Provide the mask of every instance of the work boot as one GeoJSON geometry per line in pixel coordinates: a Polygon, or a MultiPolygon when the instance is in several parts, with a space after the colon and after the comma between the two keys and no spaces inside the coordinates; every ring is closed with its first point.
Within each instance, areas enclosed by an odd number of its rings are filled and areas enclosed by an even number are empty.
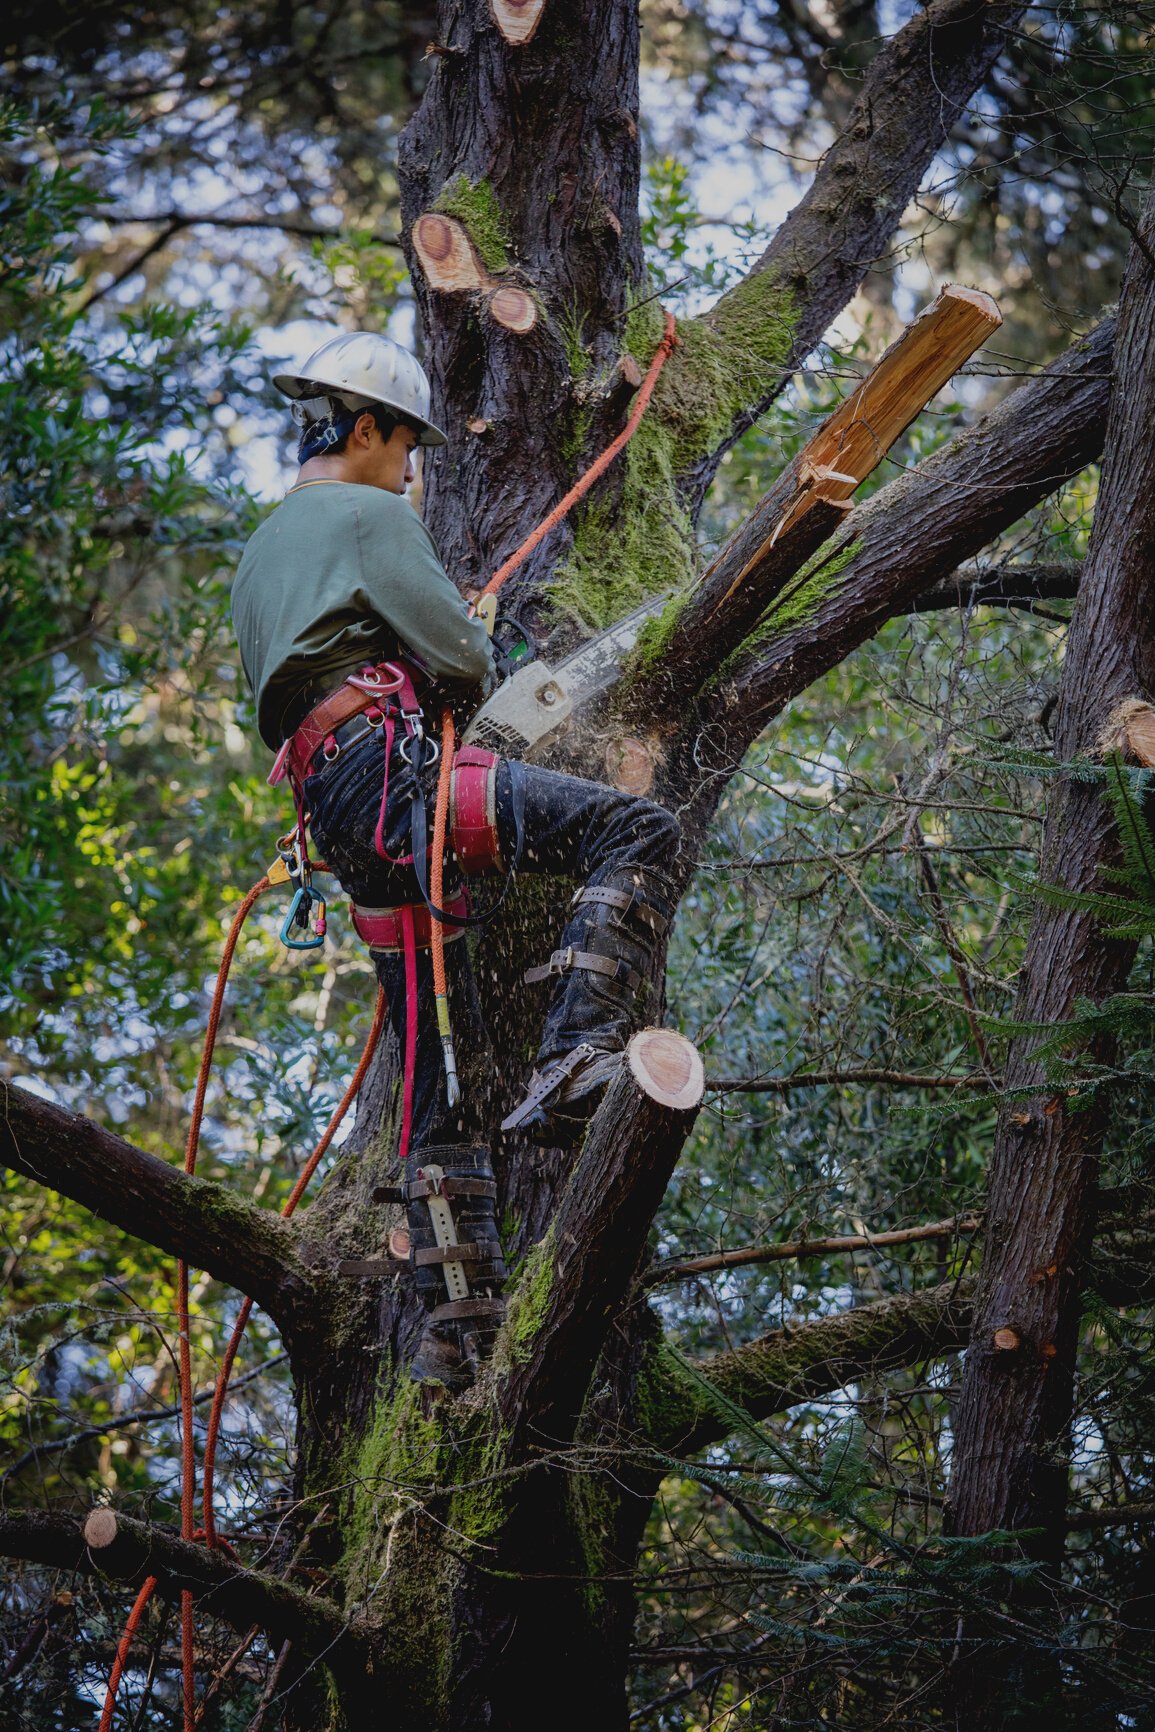
{"type": "Polygon", "coordinates": [[[575,893],[571,917],[549,962],[525,972],[527,984],[558,977],[560,984],[546,1020],[540,1048],[525,1098],[502,1123],[502,1130],[519,1129],[544,1146],[571,1146],[580,1140],[610,1080],[621,1069],[622,1053],[633,1031],[639,992],[649,975],[654,953],[670,924],[674,900],[667,880],[647,867],[613,867],[575,893]]]}
{"type": "Polygon", "coordinates": [[[410,1372],[417,1381],[440,1383],[456,1392],[468,1387],[491,1348],[505,1311],[500,1292],[506,1273],[496,1229],[495,1210],[496,1186],[488,1149],[479,1146],[438,1144],[408,1155],[402,1192],[410,1233],[410,1260],[415,1269],[416,1285],[430,1311],[410,1372]]]}

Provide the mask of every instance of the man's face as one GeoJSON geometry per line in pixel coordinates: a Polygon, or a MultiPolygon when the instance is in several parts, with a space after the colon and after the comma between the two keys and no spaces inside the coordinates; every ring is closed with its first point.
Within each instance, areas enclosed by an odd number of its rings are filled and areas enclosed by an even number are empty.
{"type": "Polygon", "coordinates": [[[374,423],[370,451],[372,474],[371,484],[402,496],[415,477],[413,454],[417,446],[417,435],[403,423],[396,426],[386,440],[382,438],[379,430],[374,423]]]}

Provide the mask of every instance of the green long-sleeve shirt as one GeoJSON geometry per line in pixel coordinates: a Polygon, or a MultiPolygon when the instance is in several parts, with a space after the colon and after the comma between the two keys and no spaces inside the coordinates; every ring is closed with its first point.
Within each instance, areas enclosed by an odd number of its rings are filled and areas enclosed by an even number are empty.
{"type": "Polygon", "coordinates": [[[233,584],[232,611],[244,672],[256,699],[259,733],[276,750],[313,704],[363,664],[405,653],[417,659],[436,680],[474,684],[491,672],[491,651],[483,622],[469,617],[466,605],[444,570],[427,529],[404,498],[368,485],[324,480],[292,491],[248,541],[233,584]]]}

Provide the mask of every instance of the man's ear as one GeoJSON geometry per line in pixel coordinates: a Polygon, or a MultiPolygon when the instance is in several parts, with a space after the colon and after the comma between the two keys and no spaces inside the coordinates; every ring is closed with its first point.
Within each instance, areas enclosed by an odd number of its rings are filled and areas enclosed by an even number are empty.
{"type": "Polygon", "coordinates": [[[376,419],[370,411],[364,411],[358,416],[353,429],[353,435],[359,444],[368,447],[372,442],[372,436],[377,427],[376,419]]]}

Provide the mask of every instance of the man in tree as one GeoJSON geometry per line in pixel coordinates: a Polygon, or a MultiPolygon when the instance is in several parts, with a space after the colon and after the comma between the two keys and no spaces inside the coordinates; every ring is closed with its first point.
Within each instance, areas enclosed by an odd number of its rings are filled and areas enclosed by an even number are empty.
{"type": "MultiPolygon", "coordinates": [[[[432,921],[443,917],[446,941],[462,937],[468,918],[460,880],[446,888],[444,910],[435,910],[428,886],[426,796],[438,749],[426,738],[426,722],[448,697],[470,702],[493,672],[484,623],[469,614],[420,520],[404,500],[416,447],[443,445],[446,436],[429,421],[430,384],[414,356],[386,337],[362,332],[326,342],[298,372],[275,377],[300,427],[299,474],[286,499],[249,541],[235,580],[232,612],[262,737],[286,767],[316,844],[354,903],[354,924],[370,946],[410,1074],[401,1134],[407,1213],[418,1284],[432,1310],[413,1368],[417,1377],[461,1385],[500,1321],[503,1268],[495,1226],[493,1169],[471,1100],[459,1101],[452,1068],[444,1089],[431,957],[432,921]],[[439,1268],[450,1297],[438,1306],[439,1268]]],[[[526,981],[557,980],[528,1094],[503,1123],[552,1145],[575,1141],[620,1062],[655,947],[669,923],[674,900],[667,873],[679,830],[665,809],[598,784],[466,749],[453,769],[449,832],[460,871],[525,870],[582,877],[558,951],[526,981]]],[[[447,950],[453,1006],[474,1059],[488,1049],[464,945],[447,950]]]]}

